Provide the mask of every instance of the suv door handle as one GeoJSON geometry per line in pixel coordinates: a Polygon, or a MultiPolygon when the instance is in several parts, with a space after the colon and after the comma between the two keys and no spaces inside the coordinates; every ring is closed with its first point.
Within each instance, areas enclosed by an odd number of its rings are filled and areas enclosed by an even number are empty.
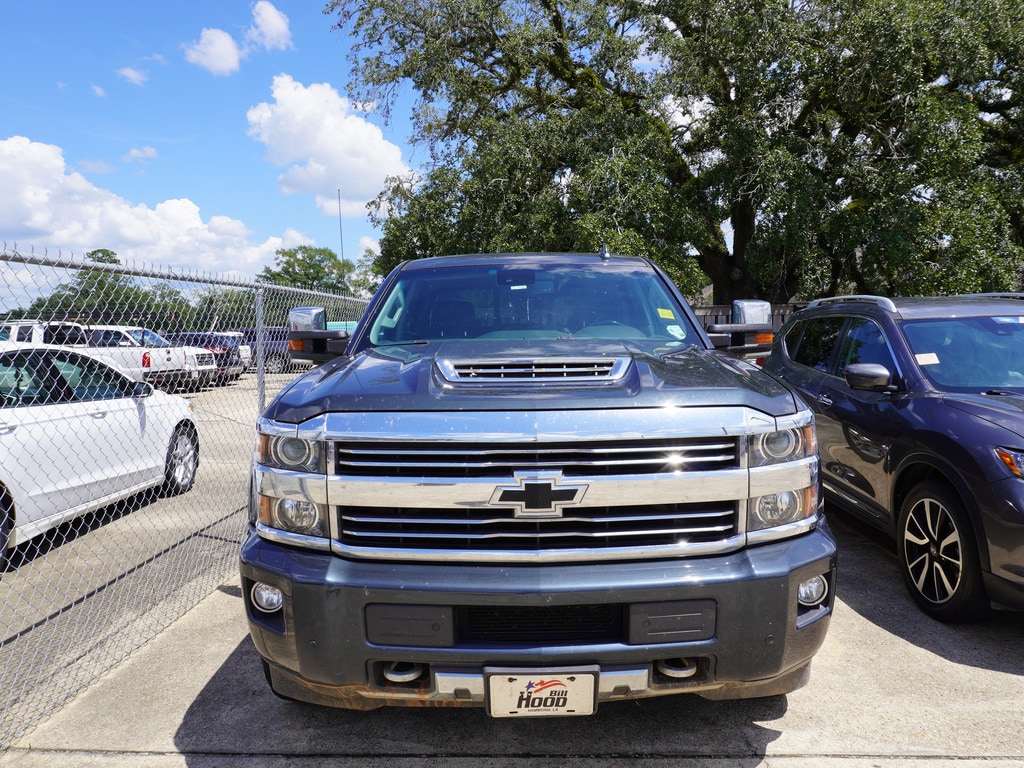
{"type": "Polygon", "coordinates": [[[834,404],[832,400],[827,394],[819,394],[817,399],[820,404],[826,407],[830,407],[834,404]]]}

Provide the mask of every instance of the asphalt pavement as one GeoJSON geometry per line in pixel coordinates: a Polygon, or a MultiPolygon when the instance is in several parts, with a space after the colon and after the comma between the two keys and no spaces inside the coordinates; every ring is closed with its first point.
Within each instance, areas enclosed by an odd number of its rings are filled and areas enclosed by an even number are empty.
{"type": "Polygon", "coordinates": [[[15,742],[0,758],[0,768],[221,768],[314,768],[359,766],[477,768],[544,766],[548,768],[887,768],[892,766],[978,768],[1024,767],[1024,614],[1000,614],[984,624],[947,627],[917,612],[900,584],[896,563],[885,544],[863,528],[832,519],[840,546],[840,582],[835,613],[826,643],[814,661],[810,684],[788,696],[738,702],[711,702],[692,695],[602,705],[593,717],[520,721],[490,719],[480,709],[384,709],[362,714],[283,701],[270,694],[246,630],[238,581],[231,579],[152,641],[15,742]]]}

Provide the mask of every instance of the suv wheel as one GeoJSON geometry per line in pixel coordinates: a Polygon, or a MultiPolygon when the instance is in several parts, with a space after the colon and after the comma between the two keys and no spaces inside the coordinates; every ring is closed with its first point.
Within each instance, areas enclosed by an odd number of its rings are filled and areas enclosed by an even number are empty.
{"type": "Polygon", "coordinates": [[[898,530],[898,555],[905,582],[914,600],[923,611],[938,620],[948,622],[973,621],[984,617],[991,610],[982,580],[977,547],[969,519],[957,494],[946,483],[927,481],[915,487],[902,505],[898,530]]]}

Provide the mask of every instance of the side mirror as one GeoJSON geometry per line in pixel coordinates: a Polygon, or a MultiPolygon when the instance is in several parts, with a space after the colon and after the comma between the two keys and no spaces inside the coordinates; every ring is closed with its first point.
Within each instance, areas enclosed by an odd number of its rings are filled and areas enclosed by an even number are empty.
{"type": "Polygon", "coordinates": [[[892,373],[883,365],[876,363],[856,363],[846,367],[843,372],[845,380],[850,388],[856,390],[882,392],[896,390],[892,384],[892,373]]]}
{"type": "Polygon", "coordinates": [[[134,398],[145,398],[151,396],[154,390],[153,386],[147,382],[143,381],[134,381],[131,390],[131,396],[134,398]]]}
{"type": "Polygon", "coordinates": [[[292,308],[289,312],[289,330],[294,331],[322,331],[327,329],[326,316],[325,308],[321,307],[310,306],[306,307],[292,308]]]}
{"type": "Polygon", "coordinates": [[[350,333],[344,330],[328,330],[325,309],[321,307],[301,307],[290,310],[287,342],[289,357],[294,362],[318,365],[346,353],[350,333]]]}

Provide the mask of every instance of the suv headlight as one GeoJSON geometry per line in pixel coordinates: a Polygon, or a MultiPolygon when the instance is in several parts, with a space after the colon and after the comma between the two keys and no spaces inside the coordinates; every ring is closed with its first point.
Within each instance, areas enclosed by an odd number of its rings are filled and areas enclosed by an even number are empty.
{"type": "Polygon", "coordinates": [[[1018,477],[1024,477],[1024,451],[1017,450],[999,447],[994,450],[997,456],[1012,474],[1018,477]]]}

